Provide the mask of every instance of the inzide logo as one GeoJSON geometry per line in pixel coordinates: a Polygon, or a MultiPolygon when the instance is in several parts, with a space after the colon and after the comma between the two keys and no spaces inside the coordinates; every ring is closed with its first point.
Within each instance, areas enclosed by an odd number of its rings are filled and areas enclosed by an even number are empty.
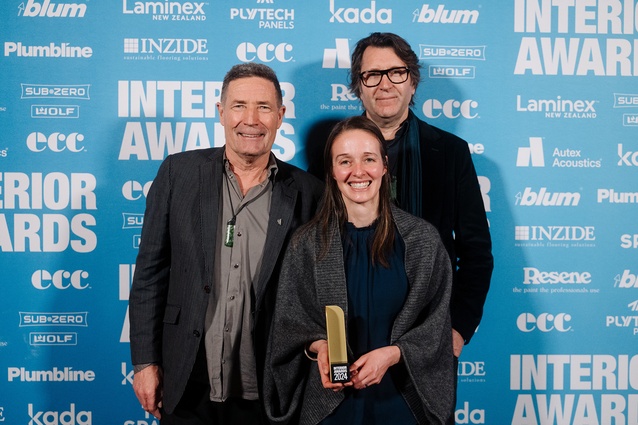
{"type": "Polygon", "coordinates": [[[26,17],[58,17],[81,18],[85,16],[87,5],[85,4],[67,3],[53,3],[49,0],[45,0],[41,3],[34,0],[28,0],[26,4],[22,3],[18,6],[18,15],[26,17]]]}

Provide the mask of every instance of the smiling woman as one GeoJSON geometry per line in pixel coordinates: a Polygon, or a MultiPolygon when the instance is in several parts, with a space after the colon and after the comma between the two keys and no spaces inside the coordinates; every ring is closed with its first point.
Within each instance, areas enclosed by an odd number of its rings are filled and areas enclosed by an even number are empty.
{"type": "Polygon", "coordinates": [[[414,424],[419,423],[444,424],[452,414],[454,395],[454,375],[449,308],[452,275],[448,256],[435,228],[430,224],[391,205],[390,184],[385,146],[381,130],[365,116],[355,116],[337,124],[328,138],[324,154],[326,188],[321,209],[312,221],[294,235],[282,267],[268,356],[264,388],[264,399],[269,419],[275,423],[324,424],[414,424]],[[339,306],[345,313],[350,381],[342,384],[331,381],[324,308],[330,305],[339,306]],[[316,359],[317,367],[309,362],[316,359]]]}

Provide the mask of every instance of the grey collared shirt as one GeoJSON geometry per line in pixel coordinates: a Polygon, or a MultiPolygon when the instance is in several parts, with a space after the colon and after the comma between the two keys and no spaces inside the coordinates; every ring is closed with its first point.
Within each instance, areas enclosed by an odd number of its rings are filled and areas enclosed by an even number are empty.
{"type": "Polygon", "coordinates": [[[220,211],[216,244],[214,285],[208,305],[205,326],[205,344],[211,391],[210,400],[220,402],[230,397],[238,397],[248,400],[258,400],[257,375],[252,335],[252,313],[254,301],[253,283],[258,279],[266,238],[273,185],[272,181],[278,169],[272,153],[267,170],[268,176],[263,182],[253,187],[243,196],[237,180],[227,159],[224,160],[225,170],[222,186],[222,207],[220,211]],[[225,246],[227,223],[235,216],[233,247],[225,246]]]}

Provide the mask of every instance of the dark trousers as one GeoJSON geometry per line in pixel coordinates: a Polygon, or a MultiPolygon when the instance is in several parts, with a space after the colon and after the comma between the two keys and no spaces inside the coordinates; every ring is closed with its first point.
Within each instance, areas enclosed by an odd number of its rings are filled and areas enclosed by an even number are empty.
{"type": "Polygon", "coordinates": [[[214,402],[210,400],[210,389],[204,348],[202,344],[200,349],[192,372],[183,395],[175,410],[170,415],[163,411],[159,425],[233,425],[237,424],[246,425],[262,425],[266,423],[261,407],[260,401],[245,400],[240,398],[230,398],[223,402],[214,402]]]}

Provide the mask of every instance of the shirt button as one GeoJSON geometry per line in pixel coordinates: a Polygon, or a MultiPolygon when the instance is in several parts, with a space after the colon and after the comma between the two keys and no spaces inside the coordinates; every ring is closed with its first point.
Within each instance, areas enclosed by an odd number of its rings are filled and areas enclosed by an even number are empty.
{"type": "Polygon", "coordinates": [[[204,288],[204,290],[206,293],[210,293],[210,286],[206,285],[204,288]]]}
{"type": "Polygon", "coordinates": [[[232,266],[236,269],[239,268],[239,264],[237,263],[236,263],[232,266]]]}
{"type": "Polygon", "coordinates": [[[225,330],[225,332],[229,332],[229,327],[226,327],[225,330]]]}
{"type": "Polygon", "coordinates": [[[237,236],[240,237],[242,236],[242,233],[241,232],[237,232],[237,236]]]}
{"type": "Polygon", "coordinates": [[[234,300],[235,298],[235,296],[233,295],[229,297],[230,300],[234,300]]]}
{"type": "Polygon", "coordinates": [[[200,337],[200,332],[196,330],[193,331],[193,336],[198,337],[200,337]]]}

